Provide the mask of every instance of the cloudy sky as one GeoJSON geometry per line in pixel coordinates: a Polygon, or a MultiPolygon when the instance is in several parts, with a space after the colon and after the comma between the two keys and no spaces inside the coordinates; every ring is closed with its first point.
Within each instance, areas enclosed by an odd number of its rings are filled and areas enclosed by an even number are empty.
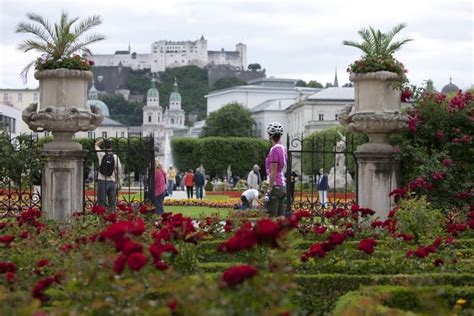
{"type": "MultiPolygon", "coordinates": [[[[365,1],[273,0],[269,1],[255,0],[135,0],[131,1],[87,0],[74,1],[46,0],[0,0],[0,88],[14,88],[25,87],[18,76],[22,68],[38,55],[17,51],[16,46],[27,36],[14,33],[15,25],[24,20],[26,12],[35,12],[55,22],[63,9],[75,16],[85,17],[95,14],[101,15],[104,21],[95,31],[106,36],[108,40],[90,46],[93,53],[112,53],[116,50],[127,49],[129,41],[134,52],[149,53],[152,42],[163,39],[172,40],[196,40],[203,34],[208,40],[208,49],[215,50],[222,48],[233,50],[238,42],[247,43],[248,63],[259,62],[267,71],[267,76],[315,80],[324,83],[333,81],[336,66],[340,84],[348,82],[347,65],[362,55],[356,48],[342,46],[342,40],[358,40],[357,31],[362,27],[371,26],[386,30],[401,22],[409,24],[400,36],[414,38],[397,53],[397,58],[406,65],[410,82],[419,86],[428,78],[432,79],[436,88],[440,89],[452,77],[455,84],[464,89],[474,84],[474,6],[472,1],[365,1]]],[[[38,83],[29,75],[28,87],[35,87],[38,83]]]]}

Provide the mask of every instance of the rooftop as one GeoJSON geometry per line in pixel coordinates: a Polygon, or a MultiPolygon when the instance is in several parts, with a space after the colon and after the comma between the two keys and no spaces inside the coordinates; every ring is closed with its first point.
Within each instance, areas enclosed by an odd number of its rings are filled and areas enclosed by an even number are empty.
{"type": "Polygon", "coordinates": [[[306,94],[314,94],[322,89],[317,88],[299,87],[284,87],[276,86],[278,87],[273,86],[251,85],[244,85],[240,86],[236,86],[220,90],[213,91],[204,97],[214,96],[227,93],[236,92],[248,92],[253,91],[251,92],[275,91],[280,92],[295,93],[295,91],[299,91],[306,94]]]}
{"type": "Polygon", "coordinates": [[[352,87],[343,88],[337,87],[332,87],[324,89],[312,95],[310,95],[307,99],[308,101],[325,100],[331,100],[350,101],[354,101],[354,88],[352,87]]]}
{"type": "Polygon", "coordinates": [[[284,99],[273,99],[265,101],[259,104],[250,110],[251,112],[270,111],[275,111],[284,110],[296,101],[292,98],[286,98],[284,99]]]}

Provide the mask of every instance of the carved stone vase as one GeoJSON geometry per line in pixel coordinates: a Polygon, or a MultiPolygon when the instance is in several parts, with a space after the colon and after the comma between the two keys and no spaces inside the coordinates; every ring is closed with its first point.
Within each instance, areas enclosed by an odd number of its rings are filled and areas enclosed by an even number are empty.
{"type": "Polygon", "coordinates": [[[103,121],[103,116],[98,108],[92,107],[92,112],[89,112],[86,106],[89,81],[93,78],[92,72],[87,71],[64,69],[55,69],[51,70],[37,71],[34,77],[39,80],[40,102],[41,106],[38,110],[37,104],[32,104],[23,111],[22,118],[28,125],[30,129],[37,132],[52,131],[54,138],[52,142],[45,144],[45,149],[70,150],[82,150],[81,144],[72,141],[72,137],[75,132],[93,130],[103,121]]]}
{"type": "Polygon", "coordinates": [[[93,130],[102,122],[103,117],[99,109],[93,106],[90,113],[86,106],[88,86],[89,81],[93,78],[92,72],[87,71],[64,69],[54,69],[35,72],[35,78],[39,80],[40,106],[38,110],[38,104],[32,104],[25,109],[22,114],[23,119],[33,131],[39,132],[48,131],[52,132],[54,139],[43,146],[43,153],[46,159],[42,177],[42,209],[50,219],[54,219],[60,222],[68,222],[72,217],[73,212],[83,211],[83,164],[86,153],[80,144],[71,140],[75,132],[93,130]]]}
{"type": "Polygon", "coordinates": [[[372,208],[380,218],[385,218],[393,205],[393,200],[389,197],[389,193],[399,186],[400,171],[399,162],[395,160],[393,148],[388,141],[389,134],[403,129],[407,122],[407,117],[400,113],[401,102],[400,97],[401,91],[395,87],[397,83],[402,82],[405,77],[391,72],[381,71],[372,73],[358,74],[352,73],[349,78],[355,85],[355,106],[346,108],[346,112],[340,115],[340,122],[351,132],[361,132],[367,134],[369,138],[369,142],[359,146],[355,154],[357,159],[358,169],[357,179],[358,187],[358,202],[361,206],[372,208]]]}

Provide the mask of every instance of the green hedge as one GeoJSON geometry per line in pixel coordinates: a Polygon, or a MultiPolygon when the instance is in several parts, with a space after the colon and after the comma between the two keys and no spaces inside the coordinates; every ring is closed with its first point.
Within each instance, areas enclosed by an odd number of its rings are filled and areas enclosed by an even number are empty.
{"type": "Polygon", "coordinates": [[[230,164],[232,173],[241,177],[246,177],[254,164],[264,165],[264,160],[270,148],[270,144],[267,140],[253,138],[233,137],[224,138],[222,137],[209,137],[200,139],[184,138],[172,138],[171,143],[172,153],[176,167],[180,170],[196,169],[202,163],[208,175],[220,177],[226,174],[226,170],[230,164]]]}
{"type": "Polygon", "coordinates": [[[386,307],[400,311],[422,312],[428,314],[449,314],[458,299],[462,298],[467,302],[461,307],[466,313],[466,309],[472,308],[472,303],[474,299],[474,287],[470,286],[458,287],[454,287],[450,285],[443,285],[441,286],[417,287],[391,286],[373,286],[363,287],[356,291],[352,291],[340,297],[336,303],[333,313],[335,315],[347,315],[347,313],[356,313],[361,307],[361,300],[367,298],[371,298],[372,302],[383,307],[377,310],[382,310],[386,307]]]}
{"type": "Polygon", "coordinates": [[[333,309],[338,298],[351,291],[357,290],[360,286],[377,285],[394,285],[417,286],[451,285],[456,287],[471,286],[474,282],[474,274],[468,273],[424,273],[426,274],[405,275],[401,274],[397,275],[358,275],[336,274],[304,275],[296,275],[294,279],[299,286],[300,294],[294,297],[295,302],[304,310],[309,313],[315,313],[320,316],[328,313],[333,309]]]}

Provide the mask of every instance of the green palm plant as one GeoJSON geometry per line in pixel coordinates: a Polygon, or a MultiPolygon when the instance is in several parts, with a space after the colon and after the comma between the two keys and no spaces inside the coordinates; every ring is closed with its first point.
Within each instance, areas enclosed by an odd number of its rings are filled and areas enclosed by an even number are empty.
{"type": "Polygon", "coordinates": [[[405,44],[413,39],[407,38],[397,41],[392,42],[394,38],[400,31],[404,29],[407,25],[403,23],[394,26],[388,33],[383,33],[379,30],[376,30],[372,27],[367,28],[369,29],[363,28],[357,32],[362,37],[363,41],[360,43],[352,41],[343,41],[343,45],[350,46],[358,48],[364,52],[366,56],[372,57],[376,56],[385,57],[392,56],[394,52],[401,48],[405,44]]]}
{"type": "MultiPolygon", "coordinates": [[[[22,33],[34,35],[33,39],[27,39],[18,45],[18,49],[25,52],[32,51],[36,51],[46,55],[45,59],[55,61],[69,58],[73,54],[81,50],[90,53],[90,50],[86,47],[91,44],[106,39],[101,35],[95,34],[84,36],[85,33],[102,23],[101,17],[95,15],[82,20],[78,24],[74,25],[80,19],[77,17],[70,18],[67,12],[62,12],[59,22],[51,25],[48,20],[37,14],[31,13],[26,14],[29,21],[19,23],[15,28],[16,33],[22,33]]],[[[35,62],[38,69],[39,59],[31,62],[22,70],[21,75],[26,82],[28,71],[35,62]]],[[[63,64],[54,64],[59,68],[63,64]]]]}

